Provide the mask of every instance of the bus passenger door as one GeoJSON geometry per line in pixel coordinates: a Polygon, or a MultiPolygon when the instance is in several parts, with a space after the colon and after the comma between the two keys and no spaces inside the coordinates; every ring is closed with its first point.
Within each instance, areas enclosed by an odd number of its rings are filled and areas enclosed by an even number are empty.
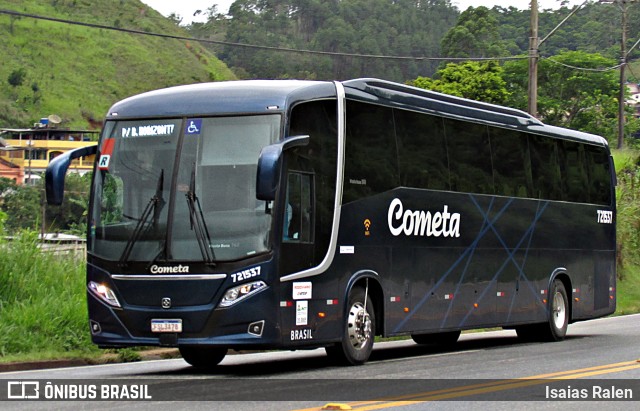
{"type": "Polygon", "coordinates": [[[312,267],[314,258],[314,203],[313,199],[314,193],[314,177],[312,173],[289,170],[286,176],[286,194],[283,213],[282,244],[280,262],[280,272],[282,276],[304,270],[312,267]]]}

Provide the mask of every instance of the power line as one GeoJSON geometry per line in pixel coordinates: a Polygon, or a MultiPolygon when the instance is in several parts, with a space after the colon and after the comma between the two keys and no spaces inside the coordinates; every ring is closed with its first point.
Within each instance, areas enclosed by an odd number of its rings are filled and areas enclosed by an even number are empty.
{"type": "Polygon", "coordinates": [[[553,59],[552,57],[544,57],[544,59],[554,63],[571,69],[585,71],[601,72],[605,72],[619,69],[623,64],[619,64],[611,67],[603,68],[593,68],[579,67],[564,63],[558,61],[553,59]]]}
{"type": "Polygon", "coordinates": [[[635,73],[633,70],[631,65],[627,64],[626,68],[629,70],[636,80],[636,81],[640,81],[640,79],[635,73]]]}
{"type": "Polygon", "coordinates": [[[526,59],[526,56],[490,57],[438,57],[416,56],[403,56],[381,55],[350,53],[322,51],[303,49],[298,49],[230,42],[159,33],[109,26],[100,24],[90,23],[24,13],[8,10],[0,9],[0,14],[43,20],[86,27],[143,35],[179,40],[194,41],[204,43],[236,47],[285,52],[317,55],[321,55],[375,59],[398,60],[425,61],[494,61],[517,60],[526,59]]]}
{"type": "MultiPolygon", "coordinates": [[[[280,47],[231,42],[160,33],[117,27],[93,23],[82,22],[78,21],[18,12],[11,10],[0,9],[0,14],[4,14],[12,16],[29,18],[79,26],[127,33],[179,40],[190,41],[226,46],[304,54],[375,59],[421,61],[492,61],[521,60],[528,59],[528,56],[484,57],[438,57],[416,56],[403,56],[381,55],[335,52],[280,47]]],[[[602,68],[595,68],[579,67],[560,62],[550,57],[542,57],[556,64],[575,70],[603,72],[619,69],[622,64],[610,67],[602,68]]],[[[640,43],[639,39],[629,51],[630,52],[640,43]]]]}

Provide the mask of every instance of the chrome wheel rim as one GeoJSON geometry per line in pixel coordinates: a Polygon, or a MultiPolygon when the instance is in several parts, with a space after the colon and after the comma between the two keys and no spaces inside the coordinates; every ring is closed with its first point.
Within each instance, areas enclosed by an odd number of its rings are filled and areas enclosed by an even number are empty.
{"type": "Polygon", "coordinates": [[[566,319],[566,308],[565,301],[562,294],[560,292],[556,292],[553,299],[553,305],[552,309],[553,323],[557,329],[561,329],[564,327],[566,319]]]}
{"type": "Polygon", "coordinates": [[[369,315],[365,310],[364,306],[361,302],[356,302],[351,307],[348,314],[347,331],[350,343],[352,347],[358,350],[363,349],[367,344],[371,338],[371,320],[369,315]]]}

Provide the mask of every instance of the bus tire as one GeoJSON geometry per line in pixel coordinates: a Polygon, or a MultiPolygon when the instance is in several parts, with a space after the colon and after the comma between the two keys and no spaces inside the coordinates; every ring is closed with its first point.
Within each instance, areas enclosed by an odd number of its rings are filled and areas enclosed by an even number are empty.
{"type": "Polygon", "coordinates": [[[558,279],[555,279],[551,287],[549,294],[549,299],[548,322],[543,329],[541,336],[544,341],[559,341],[565,338],[568,326],[569,314],[569,303],[566,290],[562,281],[558,279]]]}
{"type": "Polygon", "coordinates": [[[411,337],[416,344],[427,345],[431,344],[441,346],[448,346],[456,343],[462,331],[452,331],[439,333],[429,334],[412,334],[411,337]]]}
{"type": "Polygon", "coordinates": [[[334,360],[341,364],[350,365],[360,365],[365,363],[368,359],[372,351],[375,333],[375,311],[371,298],[368,296],[366,300],[366,314],[365,311],[365,290],[359,287],[353,289],[350,294],[348,299],[347,310],[344,320],[343,333],[342,340],[334,345],[326,347],[327,355],[334,360]]]}
{"type": "Polygon", "coordinates": [[[565,287],[561,280],[555,279],[549,291],[548,312],[548,318],[546,323],[523,325],[515,328],[519,338],[525,341],[559,341],[565,338],[568,326],[569,316],[569,303],[565,287]]]}
{"type": "Polygon", "coordinates": [[[226,356],[227,350],[226,348],[199,346],[180,346],[179,351],[183,359],[193,367],[207,369],[213,368],[219,364],[223,359],[226,356]]]}

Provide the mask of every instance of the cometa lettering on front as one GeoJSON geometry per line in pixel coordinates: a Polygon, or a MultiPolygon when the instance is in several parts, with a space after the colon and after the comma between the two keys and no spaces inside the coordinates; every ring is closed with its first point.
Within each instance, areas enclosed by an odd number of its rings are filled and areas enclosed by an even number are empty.
{"type": "Polygon", "coordinates": [[[162,266],[152,265],[150,268],[150,272],[153,274],[166,274],[185,273],[189,273],[189,266],[177,265],[179,266],[162,266]]]}
{"type": "Polygon", "coordinates": [[[439,211],[435,212],[418,210],[414,211],[409,209],[405,210],[401,200],[395,197],[390,204],[388,211],[388,226],[392,235],[397,236],[403,234],[407,236],[446,237],[460,237],[460,223],[461,217],[459,213],[449,213],[447,204],[443,206],[443,211],[439,211]]]}

